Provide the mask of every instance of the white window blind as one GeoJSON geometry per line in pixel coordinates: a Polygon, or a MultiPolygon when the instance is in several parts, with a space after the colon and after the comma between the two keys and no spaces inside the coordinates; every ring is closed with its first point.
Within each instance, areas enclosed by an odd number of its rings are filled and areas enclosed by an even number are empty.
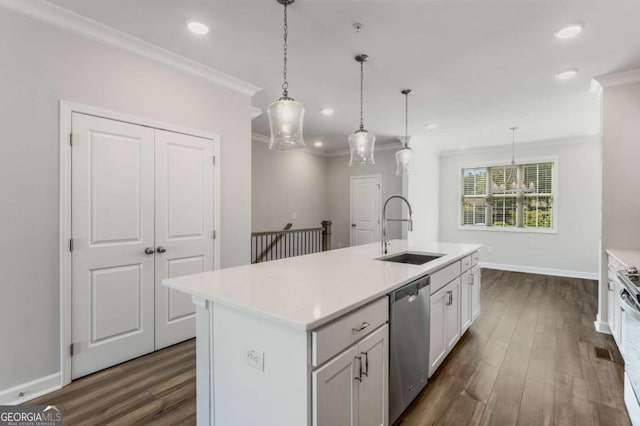
{"type": "Polygon", "coordinates": [[[542,163],[531,163],[514,166],[509,165],[499,166],[466,168],[462,169],[462,210],[461,221],[463,226],[475,226],[513,228],[553,229],[553,184],[554,162],[544,162],[542,163]]]}

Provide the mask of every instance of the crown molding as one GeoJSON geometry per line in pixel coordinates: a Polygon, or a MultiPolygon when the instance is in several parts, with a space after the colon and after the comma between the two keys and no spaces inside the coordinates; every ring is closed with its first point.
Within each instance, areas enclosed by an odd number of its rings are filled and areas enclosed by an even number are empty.
{"type": "Polygon", "coordinates": [[[251,109],[251,113],[252,119],[256,118],[261,115],[262,115],[263,112],[262,109],[258,108],[259,107],[252,106],[251,109]]]}
{"type": "MultiPolygon", "coordinates": [[[[268,144],[270,142],[270,138],[271,137],[256,133],[252,133],[252,141],[268,144]]],[[[314,155],[325,157],[330,156],[325,152],[323,152],[305,147],[305,148],[293,150],[295,151],[308,153],[314,155]]]]}
{"type": "Polygon", "coordinates": [[[640,82],[640,69],[633,70],[619,73],[610,74],[596,77],[595,76],[595,80],[599,82],[601,86],[605,87],[610,87],[627,84],[640,82]]]}
{"type": "MultiPolygon", "coordinates": [[[[392,144],[387,143],[383,145],[374,145],[374,152],[384,151],[391,150],[398,150],[401,148],[401,144],[399,145],[394,143],[392,144]]],[[[341,149],[339,150],[333,150],[327,153],[327,156],[332,157],[340,156],[349,155],[350,153],[349,149],[341,149]]]]}
{"type": "MultiPolygon", "coordinates": [[[[587,143],[595,143],[601,140],[600,134],[590,134],[586,135],[576,135],[563,138],[549,139],[533,142],[515,143],[519,150],[520,149],[550,147],[572,144],[587,143]]],[[[511,143],[506,144],[495,145],[471,148],[462,150],[445,150],[440,152],[440,157],[466,156],[471,154],[495,152],[502,152],[506,149],[511,147],[511,143]]]]}
{"type": "Polygon", "coordinates": [[[108,45],[121,49],[172,67],[184,72],[204,79],[237,92],[251,96],[262,89],[261,88],[170,51],[66,9],[44,0],[0,0],[0,6],[23,14],[37,20],[108,45]]]}

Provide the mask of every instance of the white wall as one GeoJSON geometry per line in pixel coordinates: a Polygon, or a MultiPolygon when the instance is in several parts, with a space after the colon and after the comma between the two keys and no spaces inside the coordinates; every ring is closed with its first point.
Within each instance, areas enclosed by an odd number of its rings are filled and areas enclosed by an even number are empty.
{"type": "Polygon", "coordinates": [[[597,137],[586,137],[573,140],[559,140],[552,143],[528,144],[516,147],[516,160],[524,162],[530,159],[557,157],[557,186],[554,201],[554,218],[557,222],[557,233],[551,234],[480,230],[458,230],[460,202],[460,169],[464,166],[504,160],[509,164],[512,149],[508,146],[487,151],[466,152],[451,156],[442,156],[440,162],[440,238],[444,241],[478,243],[484,246],[481,252],[481,261],[528,270],[545,270],[554,273],[582,276],[596,277],[598,269],[599,226],[600,218],[600,151],[597,137]],[[493,249],[492,253],[487,252],[490,245],[493,249]]]}
{"type": "Polygon", "coordinates": [[[427,136],[415,136],[410,140],[414,151],[410,173],[406,180],[406,190],[414,211],[414,230],[406,235],[409,240],[423,243],[433,241],[446,241],[439,238],[439,220],[440,214],[439,205],[440,177],[439,170],[440,166],[439,153],[432,145],[427,136]]]}
{"type": "Polygon", "coordinates": [[[222,266],[230,266],[248,263],[250,254],[251,188],[250,98],[152,61],[95,42],[0,8],[0,125],[3,137],[0,146],[0,185],[2,194],[0,251],[2,296],[0,300],[0,390],[54,373],[59,371],[59,261],[58,248],[59,226],[59,100],[66,100],[215,133],[221,135],[222,177],[222,266]]]}
{"type": "Polygon", "coordinates": [[[252,153],[252,228],[254,232],[270,231],[282,229],[288,223],[292,223],[294,229],[309,228],[319,228],[323,220],[329,220],[327,184],[327,172],[328,158],[304,151],[287,151],[269,150],[268,144],[254,139],[252,153]],[[297,219],[292,219],[292,213],[296,213],[297,219]]]}
{"type": "MultiPolygon", "coordinates": [[[[345,155],[330,157],[328,163],[328,184],[329,216],[333,223],[332,232],[332,248],[348,247],[350,243],[350,176],[381,175],[382,179],[382,204],[389,195],[402,194],[402,178],[395,175],[396,169],[395,150],[383,150],[374,152],[375,165],[362,167],[348,167],[349,156],[345,155]]],[[[400,217],[401,211],[401,203],[395,199],[389,204],[388,217],[395,218],[400,217]]],[[[401,222],[389,222],[389,239],[401,238],[401,222]]]]}

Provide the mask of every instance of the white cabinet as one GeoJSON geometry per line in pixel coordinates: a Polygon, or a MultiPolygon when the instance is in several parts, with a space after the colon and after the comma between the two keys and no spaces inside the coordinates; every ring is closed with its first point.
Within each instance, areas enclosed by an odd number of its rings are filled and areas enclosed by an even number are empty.
{"type": "Polygon", "coordinates": [[[472,323],[477,319],[480,314],[481,310],[480,298],[481,288],[481,271],[480,267],[476,265],[471,270],[471,280],[470,278],[471,287],[470,291],[471,297],[471,319],[472,323]]]}
{"type": "Polygon", "coordinates": [[[350,425],[377,426],[388,425],[388,325],[385,324],[358,343],[353,345],[312,373],[313,389],[313,424],[317,426],[333,426],[350,425]]]}
{"type": "Polygon", "coordinates": [[[463,334],[470,326],[472,322],[472,309],[471,304],[473,284],[471,271],[467,271],[461,275],[460,302],[460,312],[461,334],[463,334]]]}
{"type": "Polygon", "coordinates": [[[460,278],[456,278],[437,292],[431,296],[430,307],[430,349],[429,359],[430,367],[429,376],[432,375],[442,362],[451,349],[456,344],[460,337],[460,278]]]}

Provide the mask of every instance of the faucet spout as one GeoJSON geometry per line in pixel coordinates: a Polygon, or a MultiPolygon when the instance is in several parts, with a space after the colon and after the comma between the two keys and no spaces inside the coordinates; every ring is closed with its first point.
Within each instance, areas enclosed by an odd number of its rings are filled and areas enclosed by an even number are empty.
{"type": "Polygon", "coordinates": [[[382,216],[382,224],[381,222],[382,230],[382,254],[387,254],[388,250],[389,240],[388,241],[387,222],[388,220],[399,221],[407,221],[407,228],[409,232],[413,231],[412,208],[408,200],[404,196],[400,195],[391,195],[385,202],[383,207],[382,216]],[[408,219],[387,219],[386,215],[386,211],[388,203],[395,198],[401,199],[407,206],[409,215],[408,219]]]}

